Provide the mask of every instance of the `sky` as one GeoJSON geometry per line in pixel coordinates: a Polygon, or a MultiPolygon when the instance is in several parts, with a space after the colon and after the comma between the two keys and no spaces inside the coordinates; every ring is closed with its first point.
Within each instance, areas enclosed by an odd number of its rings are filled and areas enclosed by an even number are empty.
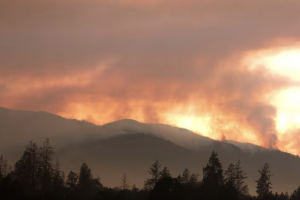
{"type": "Polygon", "coordinates": [[[147,123],[162,123],[189,129],[197,133],[219,140],[233,140],[252,143],[271,148],[275,148],[294,154],[300,154],[300,1],[294,0],[196,0],[26,0],[0,0],[0,106],[14,109],[50,112],[64,117],[85,120],[101,125],[116,120],[128,118],[147,123]]]}

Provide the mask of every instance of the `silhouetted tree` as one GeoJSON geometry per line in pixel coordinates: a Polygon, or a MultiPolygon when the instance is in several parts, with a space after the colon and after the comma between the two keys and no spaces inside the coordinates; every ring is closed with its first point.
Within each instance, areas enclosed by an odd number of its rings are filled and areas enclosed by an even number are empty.
{"type": "Polygon", "coordinates": [[[150,171],[148,171],[151,176],[151,178],[149,178],[145,181],[144,185],[145,189],[153,189],[155,185],[159,180],[161,175],[161,170],[160,172],[161,165],[160,165],[158,160],[156,160],[151,166],[149,170],[150,171]]]}
{"type": "MultiPolygon", "coordinates": [[[[282,192],[280,195],[278,200],[289,200],[290,198],[287,192],[285,193],[282,192]]],[[[300,200],[300,198],[296,199],[299,200],[300,200]]]]}
{"type": "Polygon", "coordinates": [[[270,172],[269,165],[266,163],[259,172],[261,177],[256,181],[258,198],[249,196],[248,193],[248,188],[245,182],[246,176],[241,167],[241,163],[239,160],[236,165],[230,164],[227,170],[223,174],[223,169],[217,153],[213,151],[208,161],[207,165],[203,169],[203,180],[199,183],[197,174],[191,174],[189,170],[185,169],[181,175],[176,178],[172,178],[170,171],[167,167],[162,167],[157,160],[153,163],[149,169],[150,178],[145,181],[145,190],[140,190],[133,184],[132,188],[130,191],[128,178],[125,173],[121,179],[120,188],[105,188],[100,181],[100,177],[93,178],[91,170],[85,162],[81,165],[79,175],[70,170],[65,184],[64,172],[60,168],[59,159],[53,165],[54,149],[47,138],[40,149],[32,140],[28,143],[22,157],[16,162],[14,171],[10,165],[9,169],[5,158],[0,155],[0,199],[4,199],[59,200],[116,200],[144,200],[148,199],[163,200],[194,200],[198,199],[211,200],[253,200],[257,199],[268,200],[300,200],[300,187],[292,193],[291,197],[286,193],[277,193],[273,194],[271,190],[270,172]]]}
{"type": "Polygon", "coordinates": [[[121,178],[120,184],[120,188],[123,190],[125,190],[129,189],[130,185],[126,174],[125,172],[121,178]]]}
{"type": "Polygon", "coordinates": [[[39,150],[38,146],[32,141],[30,141],[26,147],[26,148],[20,160],[16,162],[15,167],[15,173],[17,178],[21,185],[32,189],[36,189],[39,185],[38,180],[39,182],[39,171],[40,167],[39,150]]]}
{"type": "Polygon", "coordinates": [[[213,151],[206,167],[204,168],[203,169],[203,178],[202,183],[211,187],[215,187],[221,185],[223,185],[224,181],[222,164],[221,163],[216,152],[213,151]]]}
{"type": "Polygon", "coordinates": [[[197,183],[198,179],[198,174],[190,174],[190,171],[186,168],[181,175],[177,176],[179,177],[177,178],[180,183],[185,184],[192,184],[197,183]]]}
{"type": "Polygon", "coordinates": [[[270,179],[273,174],[271,174],[271,172],[267,163],[265,163],[261,170],[259,170],[260,177],[259,180],[256,181],[257,184],[256,189],[257,187],[256,193],[257,191],[258,198],[262,198],[269,195],[271,192],[272,187],[271,186],[271,181],[270,179]]]}
{"type": "Polygon", "coordinates": [[[167,177],[172,177],[170,171],[167,167],[164,167],[162,171],[160,172],[159,179],[161,179],[167,177]]]}
{"type": "Polygon", "coordinates": [[[223,169],[222,165],[218,157],[217,153],[213,151],[209,159],[207,166],[203,168],[203,174],[202,187],[204,198],[213,199],[211,200],[218,199],[224,184],[223,169]]]}
{"type": "Polygon", "coordinates": [[[86,163],[83,163],[80,169],[79,180],[79,184],[78,182],[79,188],[82,188],[89,187],[89,186],[93,179],[92,175],[91,170],[87,165],[86,163]]]}
{"type": "Polygon", "coordinates": [[[248,187],[246,183],[245,184],[246,175],[242,170],[240,164],[240,159],[236,165],[230,164],[228,168],[225,172],[224,175],[224,179],[226,187],[232,187],[238,191],[238,193],[246,195],[247,193],[248,195],[248,187]]]}
{"type": "Polygon", "coordinates": [[[102,190],[103,188],[103,186],[100,179],[100,177],[98,174],[97,178],[93,179],[94,183],[94,185],[95,185],[97,189],[102,190]]]}
{"type": "Polygon", "coordinates": [[[187,184],[189,182],[190,178],[190,173],[188,169],[186,168],[183,172],[181,176],[181,181],[183,184],[187,184]]]}
{"type": "Polygon", "coordinates": [[[58,158],[57,157],[56,163],[53,170],[53,187],[56,192],[57,192],[61,191],[64,186],[64,182],[65,176],[64,171],[63,173],[60,169],[60,166],[58,158]]]}
{"type": "Polygon", "coordinates": [[[300,185],[296,190],[295,189],[291,195],[290,200],[300,200],[300,185]]]}
{"type": "Polygon", "coordinates": [[[227,170],[225,171],[224,176],[224,180],[227,185],[231,185],[235,187],[235,178],[236,180],[235,166],[234,164],[230,164],[227,170]]]}
{"type": "Polygon", "coordinates": [[[93,182],[92,193],[96,194],[95,195],[95,199],[102,199],[101,196],[101,191],[102,193],[104,188],[102,183],[101,183],[99,175],[98,174],[97,178],[93,179],[93,182]]]}
{"type": "Polygon", "coordinates": [[[138,192],[139,190],[134,183],[131,190],[134,192],[138,192]]]}
{"type": "Polygon", "coordinates": [[[239,159],[238,162],[235,166],[236,178],[236,185],[238,192],[240,192],[242,194],[248,194],[248,186],[244,180],[248,178],[244,172],[243,172],[241,168],[241,163],[239,159]]]}
{"type": "Polygon", "coordinates": [[[66,184],[67,186],[70,190],[71,191],[76,191],[77,187],[78,179],[77,173],[76,173],[72,171],[70,171],[67,178],[66,184]]]}
{"type": "Polygon", "coordinates": [[[1,154],[0,157],[0,178],[3,177],[5,177],[6,176],[8,172],[7,167],[7,161],[1,154]]]}
{"type": "Polygon", "coordinates": [[[44,142],[42,147],[40,147],[40,152],[39,150],[40,155],[39,156],[40,160],[40,164],[39,173],[41,177],[41,185],[43,192],[46,192],[49,188],[53,174],[53,164],[54,152],[55,154],[54,149],[50,143],[50,141],[48,137],[44,142]]]}
{"type": "Polygon", "coordinates": [[[164,177],[158,181],[153,189],[150,194],[149,200],[171,200],[178,199],[178,195],[176,193],[177,189],[179,185],[178,180],[171,177],[164,177]]]}
{"type": "Polygon", "coordinates": [[[200,175],[193,173],[190,177],[189,182],[190,184],[194,184],[198,182],[198,176],[200,175]]]}
{"type": "Polygon", "coordinates": [[[97,183],[97,179],[93,179],[92,172],[91,174],[91,169],[88,167],[86,163],[83,163],[81,167],[80,166],[79,180],[78,185],[79,193],[78,198],[83,199],[93,199],[95,195],[99,192],[99,189],[95,183],[97,183]]]}

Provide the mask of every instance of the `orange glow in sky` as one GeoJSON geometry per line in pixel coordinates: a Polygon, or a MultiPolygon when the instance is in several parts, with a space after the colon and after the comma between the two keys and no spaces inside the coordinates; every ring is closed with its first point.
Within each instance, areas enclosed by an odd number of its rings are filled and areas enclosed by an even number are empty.
{"type": "MultiPolygon", "coordinates": [[[[245,61],[250,66],[250,70],[259,67],[266,67],[270,72],[270,74],[274,74],[282,76],[291,82],[291,86],[287,87],[287,89],[280,91],[272,95],[270,103],[277,108],[276,126],[278,133],[279,144],[278,148],[284,151],[290,152],[295,154],[299,153],[298,150],[291,147],[289,145],[285,146],[281,145],[280,141],[285,139],[291,130],[300,130],[300,48],[287,49],[289,50],[283,49],[275,50],[265,50],[253,53],[246,56],[245,61]]],[[[220,133],[216,133],[216,131],[226,131],[226,129],[231,130],[230,127],[232,124],[236,124],[236,122],[227,122],[225,126],[222,127],[222,130],[216,130],[211,128],[211,121],[212,119],[210,115],[204,116],[200,116],[196,113],[193,112],[194,108],[194,104],[185,105],[180,108],[172,110],[164,114],[165,118],[165,123],[188,129],[214,139],[221,140],[220,133]]],[[[244,127],[238,127],[244,130],[243,131],[244,137],[234,138],[242,142],[247,142],[262,145],[255,135],[251,130],[244,127]]],[[[228,139],[234,139],[233,137],[228,139]]]]}
{"type": "Polygon", "coordinates": [[[277,109],[277,129],[281,134],[288,130],[291,126],[296,127],[300,126],[300,48],[296,48],[292,49],[281,49],[274,51],[263,51],[254,56],[253,67],[258,67],[262,66],[267,68],[273,73],[288,78],[290,82],[290,85],[287,89],[276,94],[272,100],[271,104],[275,105],[277,109]]]}
{"type": "MultiPolygon", "coordinates": [[[[289,135],[290,133],[300,129],[300,53],[300,48],[283,48],[285,49],[268,50],[264,50],[248,53],[242,61],[249,66],[249,71],[259,67],[263,67],[269,70],[270,76],[275,75],[281,75],[283,79],[287,79],[290,85],[283,90],[278,91],[270,96],[265,96],[277,110],[276,125],[278,136],[278,148],[284,151],[296,154],[300,153],[297,147],[285,143],[286,138],[296,138],[289,135]]],[[[259,145],[264,145],[263,141],[259,139],[252,129],[241,122],[236,122],[235,119],[223,113],[223,115],[213,111],[199,111],[200,106],[205,107],[205,105],[197,102],[189,101],[171,105],[164,103],[159,106],[166,108],[161,110],[158,122],[172,125],[190,130],[202,135],[218,140],[227,139],[251,143],[259,145]],[[240,130],[235,134],[233,130],[240,130]],[[224,120],[216,121],[219,118],[224,120]],[[224,138],[224,135],[229,136],[224,138]]],[[[73,112],[63,112],[59,114],[65,117],[83,119],[98,124],[103,124],[115,120],[108,116],[112,113],[103,113],[99,114],[95,109],[96,106],[100,111],[105,109],[105,105],[110,105],[114,108],[113,102],[108,99],[106,103],[102,101],[102,105],[77,104],[79,103],[70,104],[68,110],[73,112]]],[[[128,106],[135,108],[135,112],[131,112],[127,117],[142,122],[148,121],[143,114],[143,102],[130,102],[128,106]]]]}

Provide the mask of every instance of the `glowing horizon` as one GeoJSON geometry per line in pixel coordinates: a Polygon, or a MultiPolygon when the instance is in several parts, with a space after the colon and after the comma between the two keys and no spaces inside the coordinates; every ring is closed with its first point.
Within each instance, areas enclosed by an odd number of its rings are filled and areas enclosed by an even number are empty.
{"type": "MultiPolygon", "coordinates": [[[[222,131],[231,131],[231,126],[236,126],[237,122],[226,122],[226,126],[223,126],[218,129],[212,127],[212,120],[216,120],[209,114],[201,115],[193,110],[196,110],[195,103],[182,104],[161,114],[162,121],[157,122],[187,129],[199,134],[218,140],[227,139],[232,139],[241,142],[246,142],[264,146],[264,143],[257,138],[251,128],[243,126],[238,128],[242,130],[242,135],[236,136],[232,138],[223,138],[223,134],[222,131]]],[[[300,88],[294,86],[290,86],[272,95],[271,94],[272,103],[277,108],[276,125],[276,129],[278,132],[279,141],[277,149],[296,154],[300,153],[295,147],[285,146],[280,141],[285,139],[283,135],[289,134],[288,131],[300,129],[300,105],[296,105],[300,100],[300,88]]],[[[300,77],[296,77],[297,71],[300,75],[300,49],[294,48],[292,49],[285,49],[277,50],[272,54],[269,49],[255,52],[251,54],[247,54],[246,60],[251,70],[255,68],[264,67],[270,70],[270,74],[276,74],[284,77],[293,82],[300,82],[300,77]]],[[[106,120],[104,123],[102,119],[97,120],[97,115],[93,116],[92,110],[86,113],[78,111],[76,115],[70,114],[62,113],[63,116],[79,119],[84,119],[99,125],[101,125],[115,120],[106,120]]],[[[142,122],[146,122],[143,118],[143,114],[138,111],[135,114],[130,116],[129,118],[142,122]]],[[[86,109],[83,105],[76,105],[77,109],[81,110],[86,109]]]]}
{"type": "Polygon", "coordinates": [[[41,110],[69,118],[83,119],[100,125],[112,121],[129,118],[148,123],[160,123],[178,126],[218,140],[227,139],[258,144],[266,147],[277,148],[295,154],[300,154],[300,109],[298,103],[300,99],[300,70],[299,63],[300,51],[299,2],[275,0],[274,6],[270,7],[270,1],[242,1],[234,0],[227,2],[219,0],[214,1],[170,0],[141,2],[136,0],[100,1],[89,0],[85,1],[45,1],[29,0],[25,2],[6,1],[1,4],[0,29],[0,106],[22,110],[41,110]],[[268,14],[263,16],[257,14],[258,10],[268,10],[268,14]]]}

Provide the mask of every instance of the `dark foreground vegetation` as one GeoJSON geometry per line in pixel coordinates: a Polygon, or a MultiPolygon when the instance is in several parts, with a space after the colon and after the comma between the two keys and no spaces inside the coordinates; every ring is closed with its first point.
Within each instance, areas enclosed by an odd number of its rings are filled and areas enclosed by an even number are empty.
{"type": "Polygon", "coordinates": [[[83,163],[78,173],[71,171],[67,174],[61,171],[58,159],[54,159],[55,151],[47,138],[41,147],[32,141],[29,142],[20,160],[16,162],[14,166],[8,166],[6,159],[2,155],[0,158],[0,199],[28,199],[33,200],[38,199],[45,200],[47,199],[60,200],[146,200],[249,200],[259,199],[266,200],[300,200],[300,187],[290,195],[286,193],[272,193],[271,180],[272,175],[268,164],[267,163],[259,170],[260,178],[256,182],[257,196],[250,196],[248,192],[248,187],[245,181],[247,177],[241,168],[240,160],[235,164],[230,164],[227,170],[224,170],[216,152],[212,152],[207,164],[203,169],[203,176],[202,180],[198,180],[198,175],[191,173],[186,169],[177,178],[173,177],[167,167],[162,167],[158,161],[155,161],[149,169],[149,178],[145,181],[143,189],[138,189],[134,184],[130,185],[126,174],[120,177],[120,182],[118,187],[110,188],[103,186],[99,177],[94,178],[90,169],[86,163],[83,163]]]}

